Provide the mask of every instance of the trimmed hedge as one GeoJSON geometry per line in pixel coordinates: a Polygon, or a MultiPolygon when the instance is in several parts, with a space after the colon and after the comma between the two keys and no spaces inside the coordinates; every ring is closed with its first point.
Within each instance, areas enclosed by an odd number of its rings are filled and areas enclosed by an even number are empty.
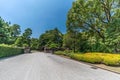
{"type": "Polygon", "coordinates": [[[10,46],[6,46],[0,45],[0,58],[12,56],[24,53],[24,50],[20,48],[15,48],[10,46]]]}
{"type": "MultiPolygon", "coordinates": [[[[71,58],[76,60],[81,61],[92,63],[103,64],[111,66],[120,66],[120,54],[113,54],[111,53],[112,54],[108,53],[91,53],[79,54],[81,53],[77,54],[79,53],[73,53],[75,54],[71,53],[70,55],[70,52],[68,56],[68,53],[66,53],[66,56],[72,57],[71,58]]],[[[63,55],[64,54],[65,56],[65,52],[61,52],[62,54],[61,55],[63,55]]],[[[60,55],[60,51],[58,52],[59,54],[60,55]]]]}
{"type": "Polygon", "coordinates": [[[95,54],[72,54],[71,58],[82,61],[86,62],[95,63],[101,63],[103,59],[102,58],[102,57],[95,54]]]}
{"type": "Polygon", "coordinates": [[[111,54],[104,56],[103,59],[103,63],[107,65],[114,66],[120,66],[120,55],[114,55],[116,54],[110,55],[111,54]]]}
{"type": "Polygon", "coordinates": [[[62,55],[66,54],[62,51],[57,51],[53,54],[62,55]]]}

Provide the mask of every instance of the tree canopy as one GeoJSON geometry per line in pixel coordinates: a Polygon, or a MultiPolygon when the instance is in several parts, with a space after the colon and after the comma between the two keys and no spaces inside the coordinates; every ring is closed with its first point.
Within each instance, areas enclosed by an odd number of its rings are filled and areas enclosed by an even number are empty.
{"type": "Polygon", "coordinates": [[[15,24],[11,25],[10,22],[8,22],[4,21],[0,16],[0,35],[1,35],[0,39],[0,43],[13,44],[16,39],[20,34],[21,30],[20,31],[20,26],[17,24],[15,24]]]}
{"type": "MultiPolygon", "coordinates": [[[[86,43],[90,42],[89,46],[91,43],[90,39],[94,39],[94,45],[91,45],[92,47],[90,51],[95,51],[112,52],[118,52],[119,48],[117,47],[120,46],[119,41],[120,43],[119,37],[120,36],[115,34],[119,34],[119,31],[117,30],[120,30],[119,28],[120,22],[120,1],[118,0],[75,0],[77,1],[73,2],[72,8],[70,9],[68,13],[67,20],[66,24],[68,31],[75,31],[76,33],[76,30],[80,32],[78,33],[82,33],[84,32],[88,34],[87,39],[89,39],[86,43]],[[114,34],[116,38],[112,37],[114,34]],[[114,31],[116,32],[113,32],[114,31]],[[116,47],[113,47],[114,46],[116,47]]],[[[82,40],[82,37],[81,38],[82,40]]]]}
{"type": "Polygon", "coordinates": [[[44,47],[51,48],[58,48],[62,47],[62,34],[56,27],[55,29],[46,31],[45,33],[40,36],[39,41],[41,49],[44,47]]]}
{"type": "Polygon", "coordinates": [[[11,44],[13,44],[19,47],[28,46],[32,48],[33,49],[39,49],[43,50],[44,47],[46,47],[50,49],[59,49],[61,48],[73,50],[74,52],[78,51],[83,52],[106,52],[119,53],[120,51],[120,8],[120,0],[75,0],[72,5],[71,9],[68,12],[66,23],[67,30],[65,34],[62,34],[57,28],[50,30],[49,30],[44,33],[40,35],[39,39],[31,37],[32,33],[32,29],[28,28],[21,34],[21,32],[20,25],[16,24],[12,24],[9,22],[4,21],[0,16],[0,43],[11,44]]]}

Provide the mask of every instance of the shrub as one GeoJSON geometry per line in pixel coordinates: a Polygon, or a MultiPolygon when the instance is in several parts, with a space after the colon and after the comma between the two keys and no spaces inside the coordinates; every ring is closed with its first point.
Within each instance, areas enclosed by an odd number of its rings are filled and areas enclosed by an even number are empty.
{"type": "Polygon", "coordinates": [[[72,53],[71,53],[64,51],[55,51],[54,55],[55,54],[60,55],[69,56],[70,57],[72,53]]]}
{"type": "Polygon", "coordinates": [[[11,56],[24,53],[24,50],[20,48],[15,48],[8,45],[0,45],[0,58],[5,57],[11,56]]]}
{"type": "Polygon", "coordinates": [[[120,56],[115,56],[117,55],[111,56],[110,55],[108,56],[103,57],[104,59],[103,58],[103,62],[105,65],[116,66],[120,66],[120,56]]]}
{"type": "Polygon", "coordinates": [[[92,63],[101,63],[102,62],[102,58],[99,56],[91,54],[93,55],[89,55],[85,54],[83,60],[84,61],[92,63]]]}
{"type": "Polygon", "coordinates": [[[55,51],[54,54],[61,55],[63,55],[66,54],[62,51],[55,51]]]}
{"type": "Polygon", "coordinates": [[[102,61],[102,57],[97,55],[98,54],[73,54],[72,57],[73,58],[77,60],[88,62],[93,63],[101,63],[102,61]]]}
{"type": "Polygon", "coordinates": [[[83,55],[81,54],[71,54],[70,58],[71,57],[73,59],[81,61],[83,60],[83,55]]]}
{"type": "Polygon", "coordinates": [[[71,58],[76,60],[81,61],[92,63],[102,63],[106,65],[113,66],[120,66],[120,54],[104,53],[97,53],[99,52],[89,53],[82,54],[80,53],[72,53],[72,52],[70,53],[66,53],[62,51],[58,51],[57,54],[59,54],[71,57],[71,58]]]}

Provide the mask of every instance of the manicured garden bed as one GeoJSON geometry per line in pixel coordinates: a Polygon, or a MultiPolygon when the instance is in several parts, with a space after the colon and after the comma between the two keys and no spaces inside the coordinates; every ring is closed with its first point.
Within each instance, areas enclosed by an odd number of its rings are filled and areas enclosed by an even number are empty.
{"type": "Polygon", "coordinates": [[[91,63],[98,64],[104,64],[110,66],[120,66],[120,54],[105,53],[100,53],[96,52],[92,53],[84,53],[86,54],[80,53],[67,53],[63,51],[59,51],[55,52],[55,54],[60,55],[68,56],[73,59],[80,61],[91,63]]]}

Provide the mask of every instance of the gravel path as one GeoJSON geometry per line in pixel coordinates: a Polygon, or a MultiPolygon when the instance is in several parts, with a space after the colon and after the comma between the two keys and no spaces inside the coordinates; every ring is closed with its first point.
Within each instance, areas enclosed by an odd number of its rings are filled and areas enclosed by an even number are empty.
{"type": "Polygon", "coordinates": [[[99,69],[100,68],[96,69],[92,68],[92,66],[88,65],[72,60],[60,57],[55,55],[43,53],[37,52],[36,52],[32,54],[25,54],[13,57],[0,60],[0,80],[120,80],[120,75],[118,74],[113,73],[105,70],[99,69]]]}

